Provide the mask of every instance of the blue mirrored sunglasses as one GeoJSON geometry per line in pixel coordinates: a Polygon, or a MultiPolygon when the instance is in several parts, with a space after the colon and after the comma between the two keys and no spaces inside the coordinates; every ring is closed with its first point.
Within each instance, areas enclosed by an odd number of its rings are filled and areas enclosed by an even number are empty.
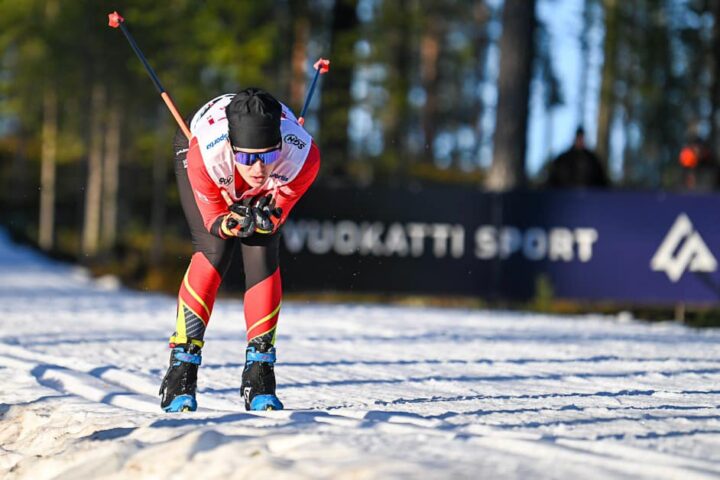
{"type": "Polygon", "coordinates": [[[279,159],[282,153],[281,148],[278,147],[277,149],[259,153],[249,153],[237,151],[234,151],[234,157],[236,162],[246,166],[251,166],[259,159],[263,164],[268,165],[273,163],[279,159]]]}

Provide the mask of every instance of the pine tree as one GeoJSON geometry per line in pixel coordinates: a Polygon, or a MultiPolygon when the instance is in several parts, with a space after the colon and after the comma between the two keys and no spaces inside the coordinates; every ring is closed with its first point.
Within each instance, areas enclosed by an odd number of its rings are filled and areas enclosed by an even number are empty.
{"type": "Polygon", "coordinates": [[[533,51],[533,36],[536,22],[535,11],[535,0],[506,0],[503,9],[503,30],[500,42],[500,72],[498,80],[498,96],[497,117],[495,129],[493,162],[485,185],[492,190],[506,190],[522,186],[525,182],[525,163],[530,84],[532,73],[533,51]]]}

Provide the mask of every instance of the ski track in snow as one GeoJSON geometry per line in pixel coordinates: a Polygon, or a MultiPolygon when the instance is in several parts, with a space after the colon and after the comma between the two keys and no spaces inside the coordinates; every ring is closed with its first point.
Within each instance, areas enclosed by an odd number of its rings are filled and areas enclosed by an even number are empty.
{"type": "Polygon", "coordinates": [[[87,478],[310,478],[606,478],[699,479],[720,477],[720,330],[691,330],[673,323],[648,324],[621,317],[561,317],[522,313],[400,307],[290,303],[283,307],[278,338],[278,393],[288,410],[277,412],[244,412],[239,386],[244,350],[244,325],[240,300],[219,299],[207,335],[199,381],[199,412],[167,415],[159,411],[157,390],[168,360],[167,339],[174,325],[174,297],[125,290],[109,279],[92,280],[80,269],[52,262],[10,241],[0,233],[0,477],[12,479],[87,478]]]}

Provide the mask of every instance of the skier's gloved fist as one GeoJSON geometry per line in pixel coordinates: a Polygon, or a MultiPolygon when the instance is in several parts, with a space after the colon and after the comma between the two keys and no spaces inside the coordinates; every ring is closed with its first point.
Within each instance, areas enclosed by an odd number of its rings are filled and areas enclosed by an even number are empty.
{"type": "Polygon", "coordinates": [[[275,228],[275,224],[272,220],[272,216],[278,219],[282,217],[282,209],[275,206],[275,202],[272,197],[272,193],[265,196],[261,197],[252,208],[254,222],[255,224],[255,232],[262,234],[272,234],[275,228]]]}
{"type": "Polygon", "coordinates": [[[251,207],[238,203],[234,203],[229,208],[231,212],[223,217],[220,227],[223,234],[228,237],[239,237],[244,238],[252,235],[255,229],[255,224],[251,207]]]}

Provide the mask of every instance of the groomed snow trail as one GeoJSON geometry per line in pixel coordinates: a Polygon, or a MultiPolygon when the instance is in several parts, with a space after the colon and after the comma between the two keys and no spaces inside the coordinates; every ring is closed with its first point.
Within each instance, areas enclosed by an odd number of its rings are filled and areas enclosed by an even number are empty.
{"type": "Polygon", "coordinates": [[[159,411],[157,390],[168,360],[167,340],[174,323],[175,300],[169,296],[127,291],[108,281],[91,281],[81,270],[58,264],[11,243],[0,231],[0,477],[12,479],[231,478],[353,478],[609,478],[696,479],[720,477],[720,331],[690,329],[671,323],[647,324],[618,317],[565,317],[467,310],[289,303],[283,306],[278,339],[278,392],[288,411],[245,413],[239,389],[245,343],[241,301],[219,300],[207,333],[199,384],[199,412],[167,415],[159,411]]]}

